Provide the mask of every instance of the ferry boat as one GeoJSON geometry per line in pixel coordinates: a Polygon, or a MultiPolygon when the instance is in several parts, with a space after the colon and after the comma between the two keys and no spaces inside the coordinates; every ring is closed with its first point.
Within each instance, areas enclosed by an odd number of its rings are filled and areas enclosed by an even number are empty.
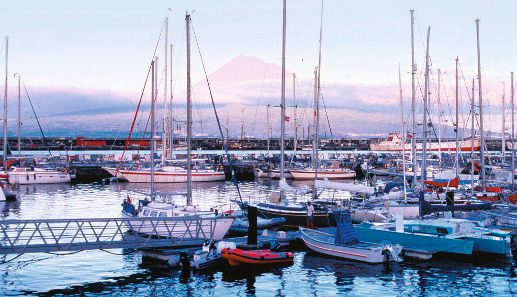
{"type": "MultiPolygon", "coordinates": [[[[397,132],[393,132],[388,135],[386,139],[378,143],[372,143],[369,148],[373,151],[404,151],[409,152],[412,150],[411,143],[404,143],[402,138],[397,132]]],[[[434,141],[430,142],[427,142],[426,151],[456,151],[456,141],[442,141],[441,143],[434,141]]],[[[472,145],[472,139],[467,139],[465,140],[460,140],[458,144],[460,151],[471,151],[472,145]]],[[[480,146],[480,139],[474,139],[474,151],[478,151],[480,146]]],[[[422,148],[422,143],[416,143],[416,150],[421,152],[422,148]]]]}

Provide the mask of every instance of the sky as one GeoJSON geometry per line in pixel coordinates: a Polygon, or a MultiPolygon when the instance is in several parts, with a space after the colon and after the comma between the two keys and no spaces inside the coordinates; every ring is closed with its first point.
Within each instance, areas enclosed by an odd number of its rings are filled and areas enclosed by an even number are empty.
{"type": "MultiPolygon", "coordinates": [[[[281,64],[282,12],[282,0],[249,1],[245,0],[210,1],[206,0],[172,1],[91,0],[87,1],[0,1],[0,36],[9,36],[9,85],[15,84],[13,73],[21,73],[27,85],[33,88],[60,91],[64,90],[90,94],[116,94],[135,102],[142,87],[150,60],[165,17],[169,17],[169,40],[174,46],[174,87],[179,93],[184,85],[185,37],[185,12],[190,11],[208,73],[213,72],[238,55],[253,56],[267,62],[281,64]]],[[[345,84],[357,88],[367,89],[371,86],[386,88],[391,97],[396,98],[397,68],[400,62],[403,73],[404,88],[408,90],[410,63],[410,8],[415,10],[416,57],[419,72],[424,68],[424,45],[427,25],[431,27],[431,56],[433,69],[442,68],[445,84],[452,86],[454,59],[458,56],[467,81],[472,79],[477,72],[475,18],[481,19],[480,27],[483,80],[489,97],[498,97],[500,82],[509,80],[509,72],[517,68],[517,59],[513,54],[517,48],[516,33],[517,2],[510,0],[487,1],[477,0],[382,1],[367,0],[357,1],[325,0],[323,18],[322,61],[322,83],[329,86],[345,84]]],[[[310,79],[317,63],[321,0],[287,0],[287,68],[301,78],[310,79]]],[[[193,81],[200,81],[203,77],[198,61],[193,69],[193,81]]],[[[163,57],[163,43],[159,44],[158,54],[163,57]]],[[[383,104],[381,96],[371,104],[383,104]]],[[[5,64],[0,58],[1,74],[5,64]]]]}

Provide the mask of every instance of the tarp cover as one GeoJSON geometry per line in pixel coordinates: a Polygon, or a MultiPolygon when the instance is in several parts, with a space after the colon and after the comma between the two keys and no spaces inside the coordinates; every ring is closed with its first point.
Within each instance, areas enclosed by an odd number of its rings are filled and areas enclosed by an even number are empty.
{"type": "Polygon", "coordinates": [[[280,179],[279,185],[281,190],[298,195],[303,195],[311,192],[311,190],[310,188],[306,186],[297,188],[292,187],[289,185],[287,183],[285,179],[285,178],[281,180],[280,179]]]}
{"type": "Polygon", "coordinates": [[[323,180],[316,180],[315,185],[316,183],[316,188],[326,189],[330,189],[348,191],[356,193],[374,194],[375,190],[373,187],[368,186],[360,184],[348,183],[334,182],[330,181],[326,178],[323,180]]]}

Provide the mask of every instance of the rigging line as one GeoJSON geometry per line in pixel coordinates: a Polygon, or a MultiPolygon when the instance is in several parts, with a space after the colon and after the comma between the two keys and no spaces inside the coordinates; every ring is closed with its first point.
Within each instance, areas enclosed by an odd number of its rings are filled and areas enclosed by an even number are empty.
{"type": "Polygon", "coordinates": [[[224,141],[224,134],[223,132],[213,96],[205,65],[204,60],[202,56],[196,33],[193,25],[192,30],[200,58],[208,88],[211,100],[212,105],[215,115],[222,141],[223,145],[223,149],[225,150],[226,156],[231,170],[232,176],[232,180],[234,183],[238,193],[239,198],[241,203],[243,202],[235,172],[235,169],[232,163],[231,157],[228,151],[227,142],[228,141],[224,141]]]}
{"type": "Polygon", "coordinates": [[[331,139],[330,143],[331,143],[334,150],[337,155],[338,153],[337,148],[335,142],[331,140],[334,138],[332,129],[329,118],[326,105],[324,95],[323,97],[323,93],[321,90],[320,94],[322,101],[326,117],[330,135],[331,139]]]}
{"type": "MultiPolygon", "coordinates": [[[[469,100],[469,105],[471,104],[470,102],[472,102],[472,96],[475,94],[470,94],[470,89],[468,85],[467,84],[460,61],[458,62],[461,75],[462,76],[464,83],[466,91],[467,89],[467,93],[469,100]]],[[[478,119],[475,115],[475,114],[476,113],[472,114],[472,108],[469,108],[469,117],[472,117],[472,121],[476,121],[477,122],[479,128],[479,123],[478,119]]],[[[467,122],[466,121],[464,128],[465,130],[466,128],[467,122]]]]}
{"type": "MultiPolygon", "coordinates": [[[[120,163],[116,171],[118,171],[122,164],[123,159],[128,146],[128,143],[131,138],[135,123],[138,116],[139,111],[145,91],[148,82],[152,67],[152,62],[151,62],[148,69],[144,83],[136,109],[130,129],[127,137],[125,142],[124,149],[120,158],[120,163]]],[[[155,47],[152,57],[152,59],[154,59],[160,42],[164,27],[165,27],[165,21],[164,21],[161,28],[155,47]]]]}
{"type": "Polygon", "coordinates": [[[45,135],[41,126],[40,122],[33,105],[32,101],[30,97],[27,89],[25,84],[23,80],[22,81],[22,82],[26,95],[28,99],[33,112],[39,128],[40,132],[42,135],[43,141],[51,157],[52,155],[49,145],[48,147],[48,144],[45,135]]]}

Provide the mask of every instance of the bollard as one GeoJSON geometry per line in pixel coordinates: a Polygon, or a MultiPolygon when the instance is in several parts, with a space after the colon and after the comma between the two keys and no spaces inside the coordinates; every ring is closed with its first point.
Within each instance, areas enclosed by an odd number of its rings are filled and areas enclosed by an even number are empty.
{"type": "Polygon", "coordinates": [[[253,245],[257,244],[257,208],[249,205],[248,210],[248,220],[249,224],[248,229],[248,236],[247,241],[248,245],[253,245]]]}

